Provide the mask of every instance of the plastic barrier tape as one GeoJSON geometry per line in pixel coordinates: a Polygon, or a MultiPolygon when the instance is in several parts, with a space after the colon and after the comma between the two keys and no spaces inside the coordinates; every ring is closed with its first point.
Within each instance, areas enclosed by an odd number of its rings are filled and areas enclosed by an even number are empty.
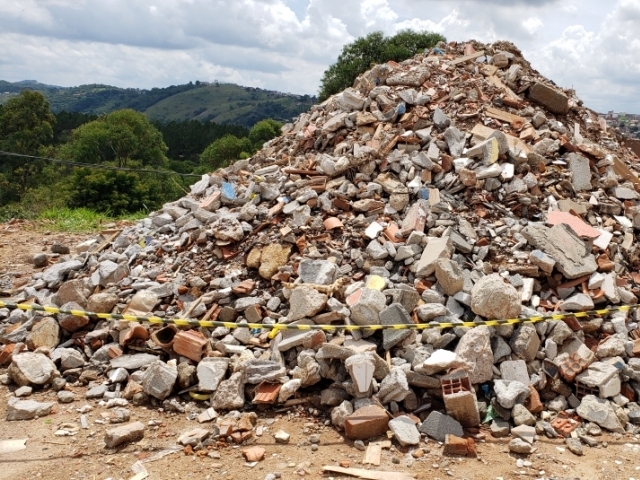
{"type": "Polygon", "coordinates": [[[321,330],[325,331],[344,330],[397,330],[410,329],[415,330],[486,326],[510,325],[524,323],[535,323],[545,321],[556,321],[571,317],[582,318],[605,315],[615,312],[624,312],[640,308],[640,304],[626,305],[581,312],[557,313],[521,318],[467,322],[437,322],[410,324],[380,325],[307,325],[277,324],[243,323],[213,321],[190,319],[166,319],[155,316],[141,316],[106,313],[98,313],[79,310],[67,310],[51,306],[43,306],[32,304],[17,304],[0,301],[0,308],[17,309],[25,311],[39,311],[51,314],[65,314],[77,316],[86,316],[102,319],[121,320],[133,322],[145,322],[153,324],[173,324],[177,326],[209,328],[224,327],[232,329],[237,328],[262,329],[272,330],[271,336],[275,335],[279,330],[321,330]]]}

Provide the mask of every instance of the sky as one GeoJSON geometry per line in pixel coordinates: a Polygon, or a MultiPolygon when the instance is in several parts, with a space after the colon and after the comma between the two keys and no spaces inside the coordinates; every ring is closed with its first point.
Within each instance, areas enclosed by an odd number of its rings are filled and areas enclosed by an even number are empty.
{"type": "Polygon", "coordinates": [[[428,30],[443,34],[448,40],[463,42],[470,39],[486,42],[509,40],[518,46],[535,69],[562,87],[574,88],[587,107],[603,113],[608,110],[640,114],[640,0],[206,0],[0,0],[0,79],[9,81],[30,80],[64,86],[98,83],[137,88],[162,87],[194,81],[220,81],[298,94],[317,94],[323,71],[336,60],[344,44],[378,29],[390,36],[403,29],[428,30]]]}

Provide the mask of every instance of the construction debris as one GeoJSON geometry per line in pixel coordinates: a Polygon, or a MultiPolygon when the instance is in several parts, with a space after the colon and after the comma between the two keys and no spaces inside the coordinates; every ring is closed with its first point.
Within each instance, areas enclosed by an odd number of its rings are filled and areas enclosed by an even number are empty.
{"type": "MultiPolygon", "coordinates": [[[[87,386],[87,398],[121,407],[129,403],[185,411],[174,396],[203,402],[197,421],[215,424],[210,438],[248,442],[256,423],[238,411],[252,404],[288,408],[299,404],[322,413],[350,439],[372,439],[391,431],[401,448],[418,448],[423,435],[444,443],[448,455],[477,456],[473,435],[482,423],[494,437],[512,436],[508,450],[524,455],[535,451],[535,435],[571,437],[568,448],[579,455],[595,427],[618,433],[638,433],[640,418],[640,314],[636,308],[587,315],[582,312],[636,304],[640,293],[640,252],[634,240],[640,227],[640,187],[636,157],[613,132],[601,129],[597,114],[584,106],[573,90],[562,90],[533,70],[514,45],[500,42],[490,45],[443,45],[403,62],[378,65],[358,78],[354,85],[301,115],[253,157],[201,177],[188,195],[120,232],[106,232],[71,255],[58,247],[58,261],[12,291],[8,302],[105,313],[228,322],[213,328],[148,324],[90,315],[0,309],[0,362],[8,368],[1,381],[34,388],[87,386]],[[423,331],[407,328],[419,322],[432,325],[423,331]],[[536,323],[517,321],[517,317],[540,317],[536,323]],[[472,328],[474,322],[510,320],[472,328]]],[[[11,421],[49,414],[53,405],[10,397],[6,415],[11,421]]],[[[144,437],[144,425],[137,422],[108,430],[104,441],[109,448],[144,437]]],[[[371,478],[392,478],[393,473],[325,466],[326,471],[371,478]]],[[[180,437],[186,449],[207,441],[208,430],[197,429],[180,437]]],[[[259,446],[242,450],[249,463],[261,460],[266,452],[259,446]]],[[[367,463],[380,464],[378,447],[367,449],[367,463]]],[[[289,434],[278,431],[276,440],[287,443],[289,434]]],[[[65,391],[58,401],[74,401],[65,391]]],[[[122,410],[113,417],[129,421],[122,410]]]]}

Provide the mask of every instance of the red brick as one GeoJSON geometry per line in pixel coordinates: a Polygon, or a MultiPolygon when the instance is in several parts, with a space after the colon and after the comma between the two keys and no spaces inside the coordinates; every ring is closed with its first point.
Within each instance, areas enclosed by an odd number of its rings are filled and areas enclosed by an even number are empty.
{"type": "Polygon", "coordinates": [[[444,448],[443,453],[446,455],[450,455],[470,457],[477,457],[477,452],[475,442],[470,438],[467,439],[455,436],[456,435],[447,434],[445,438],[444,448]]]}
{"type": "Polygon", "coordinates": [[[173,349],[176,354],[181,355],[197,362],[201,360],[207,350],[208,341],[201,333],[194,330],[189,330],[187,331],[182,331],[175,335],[173,342],[173,349]]]}
{"type": "Polygon", "coordinates": [[[530,392],[531,392],[525,406],[533,414],[538,414],[544,410],[544,406],[542,403],[538,392],[533,385],[529,385],[530,392]]]}
{"type": "Polygon", "coordinates": [[[386,434],[388,427],[389,417],[384,409],[380,407],[371,405],[359,409],[345,419],[345,432],[347,437],[351,439],[367,439],[386,434]]]}

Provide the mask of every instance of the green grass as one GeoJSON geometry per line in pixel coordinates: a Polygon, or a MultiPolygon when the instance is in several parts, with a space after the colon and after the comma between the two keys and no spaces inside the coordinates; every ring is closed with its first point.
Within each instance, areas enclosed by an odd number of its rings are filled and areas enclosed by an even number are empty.
{"type": "Polygon", "coordinates": [[[85,233],[98,231],[104,228],[106,224],[118,221],[134,221],[145,217],[146,213],[142,212],[114,218],[108,215],[96,212],[92,210],[84,208],[75,209],[63,208],[54,208],[43,211],[38,217],[37,220],[38,225],[51,231],[77,233],[85,233]]]}

